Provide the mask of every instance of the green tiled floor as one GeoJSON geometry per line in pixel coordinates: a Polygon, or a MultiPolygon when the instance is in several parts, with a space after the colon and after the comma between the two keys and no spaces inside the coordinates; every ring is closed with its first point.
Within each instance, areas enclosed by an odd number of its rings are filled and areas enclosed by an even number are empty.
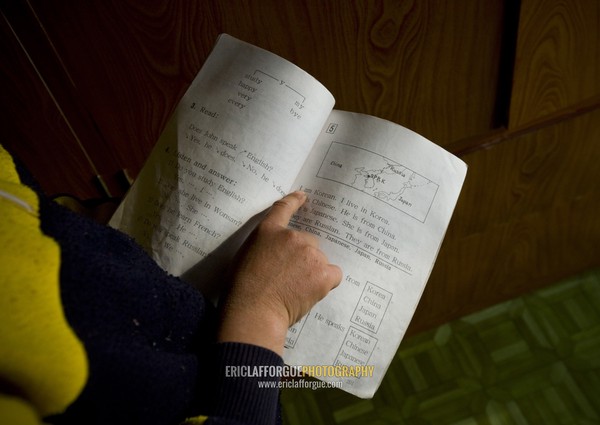
{"type": "Polygon", "coordinates": [[[410,424],[459,425],[600,424],[600,271],[593,271],[573,278],[524,297],[501,304],[403,341],[381,386],[372,400],[362,400],[338,390],[285,390],[282,395],[284,424],[410,424]]]}

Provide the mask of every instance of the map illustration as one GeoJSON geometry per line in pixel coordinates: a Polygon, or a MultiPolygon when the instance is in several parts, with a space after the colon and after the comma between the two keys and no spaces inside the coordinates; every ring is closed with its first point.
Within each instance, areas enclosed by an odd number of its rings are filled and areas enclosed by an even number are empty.
{"type": "Polygon", "coordinates": [[[369,195],[381,201],[424,223],[437,192],[439,185],[429,179],[390,159],[368,150],[340,142],[332,142],[330,147],[317,174],[318,177],[337,182],[353,188],[369,195]]]}

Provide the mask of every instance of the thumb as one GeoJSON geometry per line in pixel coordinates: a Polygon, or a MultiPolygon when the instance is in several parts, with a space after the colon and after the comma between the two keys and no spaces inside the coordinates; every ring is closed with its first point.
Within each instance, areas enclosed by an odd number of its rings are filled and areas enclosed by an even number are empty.
{"type": "Polygon", "coordinates": [[[305,193],[301,191],[297,191],[289,194],[280,200],[276,201],[267,214],[264,220],[285,227],[287,226],[291,218],[305,202],[307,197],[305,193]]]}

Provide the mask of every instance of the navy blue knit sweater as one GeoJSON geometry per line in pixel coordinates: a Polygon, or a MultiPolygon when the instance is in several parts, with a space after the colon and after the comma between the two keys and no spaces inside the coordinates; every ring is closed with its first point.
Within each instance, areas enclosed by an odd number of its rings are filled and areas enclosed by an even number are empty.
{"type": "MultiPolygon", "coordinates": [[[[277,389],[258,388],[257,378],[226,378],[224,372],[226,365],[282,365],[282,359],[272,351],[251,345],[232,343],[215,344],[216,314],[213,307],[198,290],[163,271],[132,239],[120,232],[76,214],[40,196],[40,215],[43,231],[57,241],[61,248],[61,264],[60,279],[62,303],[67,319],[85,346],[89,363],[89,379],[80,397],[62,415],[46,418],[49,422],[61,424],[177,424],[190,416],[209,415],[206,424],[276,423],[280,421],[277,389]]],[[[26,172],[20,168],[21,179],[35,188],[26,172]]]]}

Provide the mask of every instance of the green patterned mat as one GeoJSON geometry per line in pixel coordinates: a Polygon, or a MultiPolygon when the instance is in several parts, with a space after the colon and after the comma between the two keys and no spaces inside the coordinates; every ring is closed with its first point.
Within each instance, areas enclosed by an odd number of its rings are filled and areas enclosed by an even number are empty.
{"type": "Polygon", "coordinates": [[[594,271],[570,279],[523,297],[500,304],[403,341],[375,397],[365,401],[338,390],[284,390],[282,394],[283,418],[286,425],[305,424],[410,424],[459,425],[600,424],[600,271],[594,271]]]}

